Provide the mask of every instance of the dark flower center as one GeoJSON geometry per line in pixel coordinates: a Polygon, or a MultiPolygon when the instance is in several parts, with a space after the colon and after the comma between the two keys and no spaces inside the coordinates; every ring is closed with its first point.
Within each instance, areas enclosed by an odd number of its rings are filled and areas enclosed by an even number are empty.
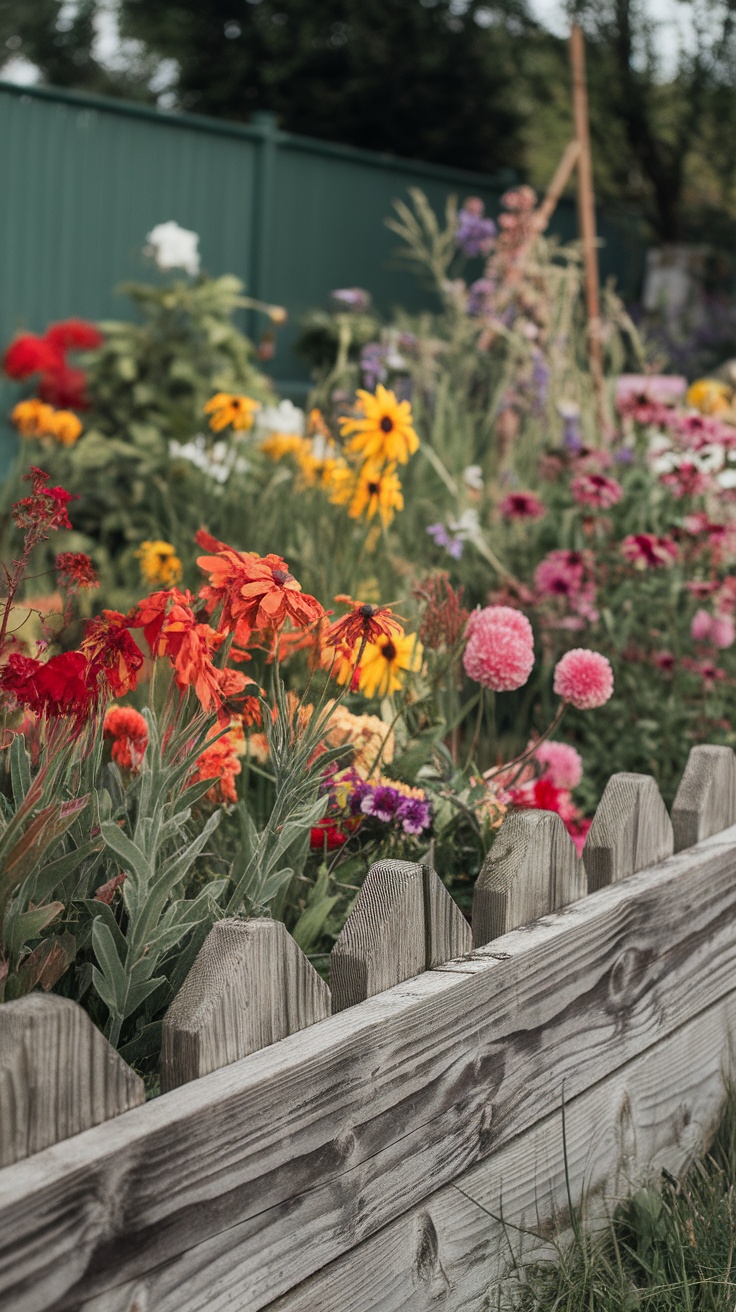
{"type": "Polygon", "coordinates": [[[380,484],[378,481],[368,482],[368,490],[371,497],[377,496],[380,490],[380,484]]]}
{"type": "Polygon", "coordinates": [[[385,659],[390,662],[396,659],[397,651],[393,642],[389,640],[382,646],[382,653],[385,659]]]}
{"type": "Polygon", "coordinates": [[[273,569],[271,572],[274,580],[277,584],[282,585],[292,577],[287,571],[280,569],[273,569]]]}
{"type": "Polygon", "coordinates": [[[384,415],[380,421],[380,427],[382,431],[388,434],[394,429],[394,421],[390,416],[384,415]]]}
{"type": "Polygon", "coordinates": [[[376,609],[371,604],[364,604],[359,609],[358,614],[364,619],[371,619],[376,609]]]}

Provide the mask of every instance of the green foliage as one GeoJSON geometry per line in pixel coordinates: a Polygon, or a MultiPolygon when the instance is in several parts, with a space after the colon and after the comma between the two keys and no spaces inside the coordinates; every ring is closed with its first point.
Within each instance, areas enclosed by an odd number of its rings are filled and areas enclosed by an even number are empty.
{"type": "MultiPolygon", "coordinates": [[[[733,1259],[736,1219],[733,1194],[736,1187],[736,1097],[730,1088],[723,1121],[710,1152],[694,1165],[682,1183],[663,1171],[660,1188],[644,1187],[620,1206],[604,1234],[593,1237],[576,1227],[571,1246],[559,1247],[554,1262],[519,1264],[515,1275],[489,1305],[523,1312],[683,1312],[732,1312],[734,1296],[733,1259]]],[[[513,1249],[515,1236],[508,1236],[513,1249]]]]}

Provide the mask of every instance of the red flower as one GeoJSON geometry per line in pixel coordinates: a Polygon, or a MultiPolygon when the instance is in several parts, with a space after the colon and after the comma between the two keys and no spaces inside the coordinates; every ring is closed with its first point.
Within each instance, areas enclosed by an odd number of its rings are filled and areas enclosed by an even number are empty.
{"type": "Polygon", "coordinates": [[[50,325],[44,335],[44,339],[60,352],[68,350],[94,350],[102,346],[104,338],[95,325],[87,321],[77,318],[72,318],[50,325]]]}
{"type": "Polygon", "coordinates": [[[57,579],[60,585],[69,588],[78,588],[83,589],[99,587],[99,579],[90,559],[85,553],[65,552],[57,555],[56,560],[57,579]]]}
{"type": "Polygon", "coordinates": [[[82,370],[70,368],[61,361],[55,367],[43,371],[38,390],[40,398],[50,404],[62,409],[83,410],[90,406],[86,393],[87,376],[82,370]]]}
{"type": "Polygon", "coordinates": [[[32,495],[13,503],[12,514],[16,526],[25,532],[32,531],[36,541],[40,541],[52,531],[59,529],[72,529],[66,508],[69,502],[77,498],[60,487],[48,488],[44,485],[49,481],[49,475],[36,467],[32,467],[29,473],[23,477],[32,484],[32,495]]]}
{"type": "Polygon", "coordinates": [[[34,373],[54,370],[63,366],[63,360],[58,350],[50,343],[43,338],[33,334],[24,334],[17,337],[6,350],[3,359],[3,369],[10,378],[21,381],[34,373]]]}
{"type": "Polygon", "coordinates": [[[402,625],[393,615],[391,608],[362,603],[344,595],[337,595],[335,601],[349,603],[353,609],[345,616],[329,625],[323,639],[327,646],[342,650],[350,658],[357,643],[375,642],[381,637],[391,637],[402,632],[402,625]]]}
{"type": "Polygon", "coordinates": [[[130,634],[128,618],[120,613],[112,610],[103,610],[102,615],[88,622],[85,627],[85,633],[81,645],[81,651],[89,662],[90,669],[89,678],[98,682],[102,679],[114,696],[122,696],[136,687],[140,670],[144,662],[144,655],[130,634]]]}
{"type": "Polygon", "coordinates": [[[55,718],[62,715],[74,716],[80,726],[92,713],[97,700],[97,690],[88,683],[88,662],[83,652],[73,651],[55,656],[44,662],[15,653],[11,654],[0,672],[0,689],[15,698],[16,702],[37,714],[55,718]]]}
{"type": "Polygon", "coordinates": [[[325,818],[310,830],[310,848],[318,850],[324,850],[325,844],[328,851],[337,849],[347,841],[348,835],[340,830],[330,818],[325,818]]]}
{"type": "Polygon", "coordinates": [[[148,727],[145,719],[135,708],[114,706],[107,711],[104,723],[104,736],[113,738],[112,759],[123,768],[133,771],[139,770],[148,742],[148,727]]]}
{"type": "MultiPolygon", "coordinates": [[[[214,804],[236,804],[238,799],[235,778],[241,773],[242,767],[236,749],[235,742],[231,734],[224,734],[204,750],[196,761],[196,772],[191,782],[211,779],[215,781],[206,794],[207,799],[214,804]]],[[[218,732],[216,726],[208,736],[218,732]]]]}

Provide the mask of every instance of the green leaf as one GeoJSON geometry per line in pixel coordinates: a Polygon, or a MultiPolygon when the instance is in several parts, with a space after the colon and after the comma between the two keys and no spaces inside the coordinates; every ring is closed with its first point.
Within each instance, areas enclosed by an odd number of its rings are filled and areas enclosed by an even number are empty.
{"type": "Polygon", "coordinates": [[[60,900],[14,915],[10,921],[9,930],[6,934],[5,946],[13,954],[19,953],[25,944],[38,937],[46,927],[64,911],[64,905],[60,900]]]}
{"type": "Polygon", "coordinates": [[[9,754],[12,792],[15,804],[18,808],[25,798],[31,784],[30,758],[25,746],[25,741],[22,733],[16,733],[12,741],[9,754]]]}
{"type": "Polygon", "coordinates": [[[104,821],[100,827],[102,836],[107,846],[113,851],[128,875],[134,874],[140,883],[145,885],[150,877],[150,866],[145,854],[116,824],[110,821],[104,821]]]}
{"type": "Polygon", "coordinates": [[[125,1018],[129,986],[129,981],[124,967],[121,961],[110,929],[100,915],[92,924],[92,944],[95,955],[101,969],[93,969],[93,983],[98,994],[108,1008],[112,1018],[121,1021],[125,1018]]]}

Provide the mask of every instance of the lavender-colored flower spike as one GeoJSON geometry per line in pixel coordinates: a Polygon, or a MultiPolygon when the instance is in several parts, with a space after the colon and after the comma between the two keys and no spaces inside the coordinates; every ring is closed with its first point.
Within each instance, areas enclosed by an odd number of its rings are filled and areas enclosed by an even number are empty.
{"type": "Polygon", "coordinates": [[[470,258],[489,253],[497,232],[496,224],[489,218],[483,216],[483,202],[478,198],[468,198],[459,212],[455,237],[456,245],[470,258]]]}

